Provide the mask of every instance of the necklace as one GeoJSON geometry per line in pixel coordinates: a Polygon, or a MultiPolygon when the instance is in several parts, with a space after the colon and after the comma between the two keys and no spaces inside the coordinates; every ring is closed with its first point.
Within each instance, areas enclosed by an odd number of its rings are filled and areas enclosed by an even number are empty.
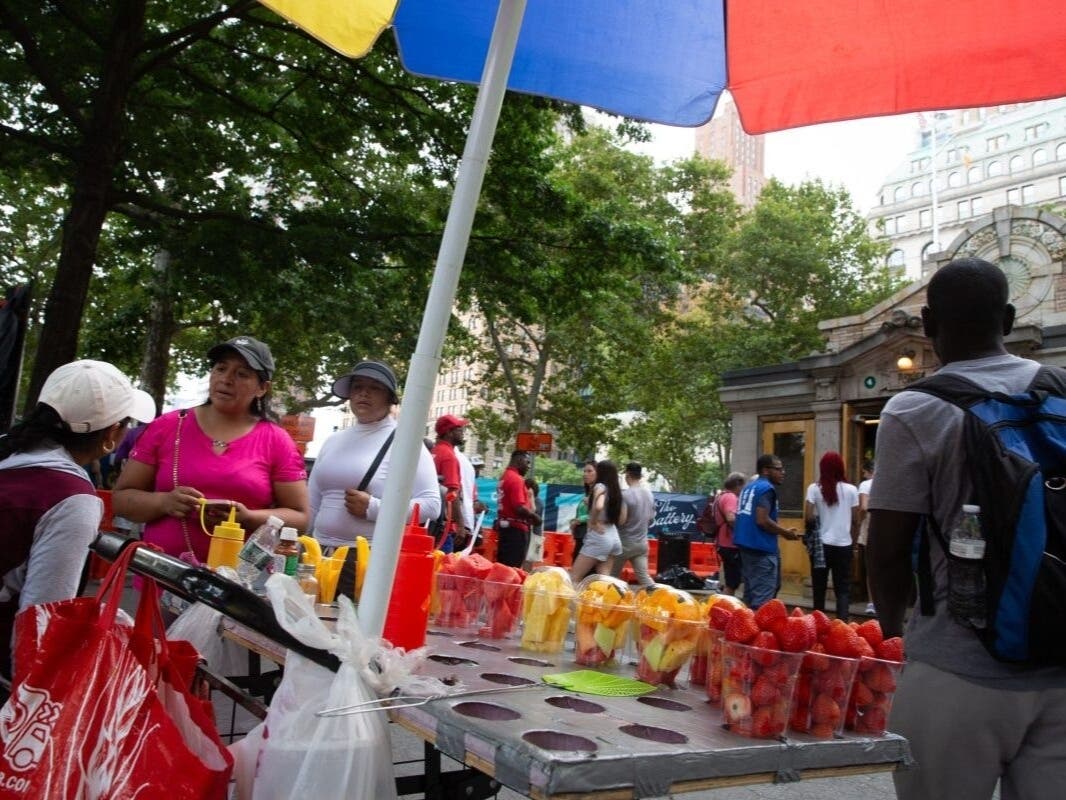
{"type": "Polygon", "coordinates": [[[223,450],[228,446],[227,442],[217,439],[212,439],[212,444],[216,449],[223,450]]]}

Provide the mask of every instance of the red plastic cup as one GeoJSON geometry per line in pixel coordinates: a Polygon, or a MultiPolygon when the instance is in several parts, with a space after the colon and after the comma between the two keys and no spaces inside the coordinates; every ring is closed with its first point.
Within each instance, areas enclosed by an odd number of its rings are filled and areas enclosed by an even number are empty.
{"type": "Polygon", "coordinates": [[[903,663],[867,657],[861,657],[859,661],[858,670],[853,684],[849,703],[845,717],[845,728],[850,731],[875,736],[881,736],[885,734],[887,722],[899,677],[904,667],[903,663]]]}
{"type": "Polygon", "coordinates": [[[722,684],[723,717],[727,728],[732,732],[751,738],[776,738],[782,736],[787,723],[794,689],[804,654],[771,650],[728,641],[723,643],[722,656],[723,671],[722,684]]]}
{"type": "Polygon", "coordinates": [[[842,733],[851,690],[859,664],[859,659],[841,657],[815,652],[808,652],[804,654],[789,716],[789,728],[793,731],[807,734],[820,739],[838,738],[842,733]]]}

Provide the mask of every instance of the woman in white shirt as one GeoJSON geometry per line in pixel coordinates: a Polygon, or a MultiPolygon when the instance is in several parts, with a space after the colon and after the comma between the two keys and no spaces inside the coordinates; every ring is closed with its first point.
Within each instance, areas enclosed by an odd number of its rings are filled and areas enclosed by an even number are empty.
{"type": "Polygon", "coordinates": [[[844,463],[840,453],[828,450],[819,462],[819,480],[807,488],[804,517],[809,526],[817,519],[825,558],[825,567],[812,569],[813,604],[815,609],[825,612],[825,600],[829,575],[831,572],[836,600],[836,616],[847,622],[849,615],[849,593],[853,551],[858,532],[859,520],[859,501],[857,488],[846,481],[844,463]]]}
{"type": "MultiPolygon", "coordinates": [[[[396,376],[386,364],[363,360],[350,373],[337,379],[331,387],[334,395],[348,400],[357,421],[355,425],[332,435],[323,445],[309,479],[311,522],[312,533],[324,546],[335,547],[353,544],[358,534],[372,540],[390,462],[392,439],[397,424],[390,411],[398,401],[396,376]]],[[[408,515],[417,503],[422,524],[437,517],[441,508],[440,490],[432,457],[421,447],[408,515]]]]}

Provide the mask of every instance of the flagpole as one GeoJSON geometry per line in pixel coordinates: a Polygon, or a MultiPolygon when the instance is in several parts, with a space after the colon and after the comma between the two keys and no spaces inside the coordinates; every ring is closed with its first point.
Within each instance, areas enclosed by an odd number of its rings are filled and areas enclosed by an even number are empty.
{"type": "Polygon", "coordinates": [[[931,215],[932,223],[932,252],[940,253],[938,200],[937,187],[937,133],[936,124],[938,112],[934,111],[932,115],[931,136],[931,195],[932,211],[931,215]]]}
{"type": "Polygon", "coordinates": [[[368,636],[378,636],[382,632],[418,461],[423,449],[423,433],[441,363],[441,354],[486,169],[506,89],[527,0],[500,0],[471,122],[440,247],[416,347],[409,366],[401,411],[372,545],[372,553],[359,608],[360,625],[368,636]]]}

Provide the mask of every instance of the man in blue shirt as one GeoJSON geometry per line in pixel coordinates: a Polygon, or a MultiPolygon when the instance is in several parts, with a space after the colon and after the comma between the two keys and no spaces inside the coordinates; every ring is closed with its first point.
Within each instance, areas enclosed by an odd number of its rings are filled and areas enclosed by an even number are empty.
{"type": "Polygon", "coordinates": [[[739,498],[734,527],[734,542],[740,551],[743,581],[745,588],[744,602],[752,609],[757,609],[777,595],[780,585],[780,562],[778,536],[795,541],[800,535],[794,530],[784,528],[777,523],[778,505],[776,486],[783,483],[785,470],[779,458],[772,454],[763,454],[757,460],[757,477],[742,490],[739,498]]]}

